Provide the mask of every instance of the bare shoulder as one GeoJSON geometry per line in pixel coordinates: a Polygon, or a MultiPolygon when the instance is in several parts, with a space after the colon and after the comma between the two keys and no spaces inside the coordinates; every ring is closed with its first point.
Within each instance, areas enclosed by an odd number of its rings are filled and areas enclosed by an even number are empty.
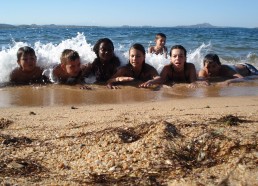
{"type": "Polygon", "coordinates": [[[113,78],[125,76],[128,76],[129,72],[130,74],[130,69],[126,66],[122,66],[118,68],[117,71],[112,77],[113,78]]]}
{"type": "Polygon", "coordinates": [[[58,77],[59,77],[63,74],[62,71],[61,64],[57,65],[53,70],[53,74],[58,77]]]}
{"type": "Polygon", "coordinates": [[[163,69],[163,70],[167,70],[165,71],[169,70],[170,71],[172,65],[170,64],[168,64],[164,66],[163,69]]]}
{"type": "Polygon", "coordinates": [[[198,73],[198,77],[207,77],[208,75],[208,73],[203,69],[201,69],[198,73]]]}
{"type": "Polygon", "coordinates": [[[150,46],[148,49],[149,54],[150,53],[154,52],[154,46],[150,46]]]}
{"type": "Polygon", "coordinates": [[[36,66],[38,67],[35,67],[35,71],[34,69],[35,73],[39,73],[42,74],[44,69],[40,67],[36,66]]]}
{"type": "Polygon", "coordinates": [[[146,72],[149,73],[154,76],[157,76],[158,74],[157,70],[152,66],[146,63],[145,66],[146,72]]]}
{"type": "Polygon", "coordinates": [[[195,68],[195,65],[192,63],[187,62],[187,64],[186,62],[187,67],[191,68],[195,68]]]}
{"type": "Polygon", "coordinates": [[[192,63],[188,63],[187,61],[186,66],[186,70],[189,71],[187,70],[192,71],[196,71],[195,65],[192,63]]]}
{"type": "Polygon", "coordinates": [[[11,70],[10,76],[10,80],[12,81],[16,79],[23,74],[23,73],[20,67],[15,68],[12,72],[11,70]]]}
{"type": "Polygon", "coordinates": [[[168,64],[164,66],[161,72],[162,77],[163,76],[167,76],[165,75],[170,74],[172,73],[172,65],[170,64],[168,64]]]}

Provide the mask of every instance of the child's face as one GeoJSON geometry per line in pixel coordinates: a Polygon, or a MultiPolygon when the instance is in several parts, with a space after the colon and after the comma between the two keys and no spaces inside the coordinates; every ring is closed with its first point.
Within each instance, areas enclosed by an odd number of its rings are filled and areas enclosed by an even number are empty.
{"type": "Polygon", "coordinates": [[[29,54],[23,54],[18,62],[18,63],[24,72],[30,72],[34,70],[36,66],[36,61],[37,59],[35,55],[29,54]]]}
{"type": "Polygon", "coordinates": [[[164,47],[166,42],[166,39],[161,37],[160,36],[157,40],[156,38],[156,45],[160,47],[164,47]]]}
{"type": "Polygon", "coordinates": [[[71,77],[74,77],[78,76],[81,70],[80,65],[81,65],[80,60],[81,59],[77,59],[73,61],[67,61],[66,64],[63,64],[62,67],[65,72],[71,77]]]}
{"type": "Polygon", "coordinates": [[[132,66],[138,68],[136,67],[141,67],[144,62],[145,58],[145,55],[139,50],[137,50],[133,48],[131,50],[130,48],[129,55],[129,59],[130,63],[132,66]]]}
{"type": "Polygon", "coordinates": [[[111,60],[112,56],[113,58],[114,53],[112,45],[108,43],[104,42],[102,42],[99,47],[99,56],[102,61],[107,61],[111,60]]]}
{"type": "Polygon", "coordinates": [[[215,76],[219,74],[220,66],[220,65],[215,62],[207,62],[209,63],[205,63],[204,68],[205,70],[209,76],[215,76]]]}
{"type": "Polygon", "coordinates": [[[171,51],[171,55],[170,60],[173,65],[176,69],[183,69],[184,67],[185,62],[186,64],[186,58],[183,50],[179,49],[174,49],[171,51]]]}

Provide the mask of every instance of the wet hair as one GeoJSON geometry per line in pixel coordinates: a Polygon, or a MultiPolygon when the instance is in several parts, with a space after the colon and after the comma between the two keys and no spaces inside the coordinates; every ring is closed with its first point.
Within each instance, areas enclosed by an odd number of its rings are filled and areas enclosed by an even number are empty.
{"type": "Polygon", "coordinates": [[[206,55],[203,60],[203,65],[205,65],[207,63],[214,62],[218,64],[218,65],[222,65],[221,64],[220,60],[217,54],[210,53],[206,55]]]}
{"type": "Polygon", "coordinates": [[[155,39],[157,39],[161,37],[166,39],[166,35],[163,33],[157,33],[155,39]]]}
{"type": "Polygon", "coordinates": [[[80,58],[79,54],[77,54],[79,53],[71,49],[64,49],[62,53],[60,58],[61,64],[65,64],[69,61],[75,61],[75,60],[80,58]]]}
{"type": "MultiPolygon", "coordinates": [[[[133,49],[135,49],[141,51],[144,55],[145,57],[145,52],[146,54],[144,46],[142,44],[136,43],[132,45],[129,50],[129,54],[130,54],[130,50],[133,49]]],[[[145,58],[143,63],[144,65],[145,63],[145,58]]]]}
{"type": "Polygon", "coordinates": [[[170,55],[170,58],[172,54],[172,50],[175,49],[179,49],[184,51],[185,58],[187,56],[187,52],[185,48],[181,45],[175,45],[171,47],[169,55],[170,55]]]}
{"type": "Polygon", "coordinates": [[[101,43],[107,43],[111,45],[113,52],[114,50],[114,45],[112,41],[108,38],[102,38],[98,40],[95,44],[93,48],[93,50],[97,56],[98,58],[99,56],[99,48],[101,43]]]}
{"type": "Polygon", "coordinates": [[[19,61],[23,55],[28,54],[36,56],[34,49],[28,46],[23,46],[25,47],[20,47],[17,52],[17,61],[19,61]]]}

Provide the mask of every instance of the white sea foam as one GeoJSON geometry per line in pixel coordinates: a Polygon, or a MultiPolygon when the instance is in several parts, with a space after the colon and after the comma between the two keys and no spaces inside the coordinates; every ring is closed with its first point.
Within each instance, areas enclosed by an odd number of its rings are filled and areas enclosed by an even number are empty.
{"type": "MultiPolygon", "coordinates": [[[[77,51],[80,55],[82,64],[85,64],[93,61],[96,56],[92,49],[94,47],[87,42],[86,36],[82,33],[77,33],[77,36],[69,39],[63,40],[61,43],[57,44],[50,43],[44,44],[38,41],[31,45],[24,42],[13,42],[12,46],[7,47],[3,48],[0,52],[0,84],[5,83],[9,81],[9,74],[14,68],[18,66],[17,61],[16,53],[19,48],[23,46],[31,46],[35,51],[38,59],[37,64],[42,67],[46,69],[50,69],[56,64],[60,63],[60,56],[62,51],[69,48],[77,51]]],[[[204,44],[204,43],[194,50],[188,52],[187,61],[195,64],[197,71],[202,67],[202,61],[205,54],[212,49],[212,43],[204,44]]],[[[165,65],[170,63],[169,54],[167,59],[162,55],[158,55],[146,53],[146,63],[147,63],[155,67],[159,73],[165,65]]],[[[115,49],[115,53],[120,59],[123,65],[128,63],[128,50],[124,45],[119,45],[115,49]]],[[[245,59],[236,60],[238,62],[257,62],[257,55],[252,53],[247,55],[245,59]]],[[[235,61],[231,61],[232,63],[236,63],[235,61]]],[[[225,61],[221,58],[222,62],[225,61]]]]}

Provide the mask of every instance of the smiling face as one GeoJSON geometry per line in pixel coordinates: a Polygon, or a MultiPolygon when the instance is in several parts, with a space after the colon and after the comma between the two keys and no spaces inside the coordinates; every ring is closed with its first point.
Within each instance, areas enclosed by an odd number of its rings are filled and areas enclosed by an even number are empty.
{"type": "Polygon", "coordinates": [[[208,76],[217,76],[219,73],[221,65],[217,64],[219,63],[214,62],[210,61],[212,62],[208,62],[204,64],[204,70],[207,72],[208,76]]]}
{"type": "Polygon", "coordinates": [[[110,61],[114,55],[114,49],[112,45],[110,43],[106,42],[102,42],[99,46],[99,54],[98,52],[100,60],[104,62],[106,61],[110,61]]]}
{"type": "Polygon", "coordinates": [[[181,49],[174,49],[171,51],[171,55],[170,60],[174,67],[174,69],[179,71],[184,69],[184,65],[186,62],[186,57],[184,51],[181,49]]]}
{"type": "Polygon", "coordinates": [[[65,63],[66,64],[61,64],[61,65],[63,69],[70,77],[74,77],[78,76],[81,70],[80,68],[81,62],[80,64],[80,59],[78,58],[74,60],[75,61],[70,60],[65,63]]]}
{"type": "Polygon", "coordinates": [[[141,51],[134,48],[131,48],[129,52],[129,60],[131,65],[135,68],[141,68],[145,60],[145,54],[141,51]]]}
{"type": "Polygon", "coordinates": [[[159,48],[163,48],[165,46],[166,42],[166,38],[160,37],[159,36],[156,40],[156,46],[159,48]]]}
{"type": "Polygon", "coordinates": [[[18,61],[17,61],[20,66],[24,72],[30,72],[34,70],[36,66],[36,61],[37,59],[35,55],[28,53],[26,54],[25,52],[18,61]]]}

